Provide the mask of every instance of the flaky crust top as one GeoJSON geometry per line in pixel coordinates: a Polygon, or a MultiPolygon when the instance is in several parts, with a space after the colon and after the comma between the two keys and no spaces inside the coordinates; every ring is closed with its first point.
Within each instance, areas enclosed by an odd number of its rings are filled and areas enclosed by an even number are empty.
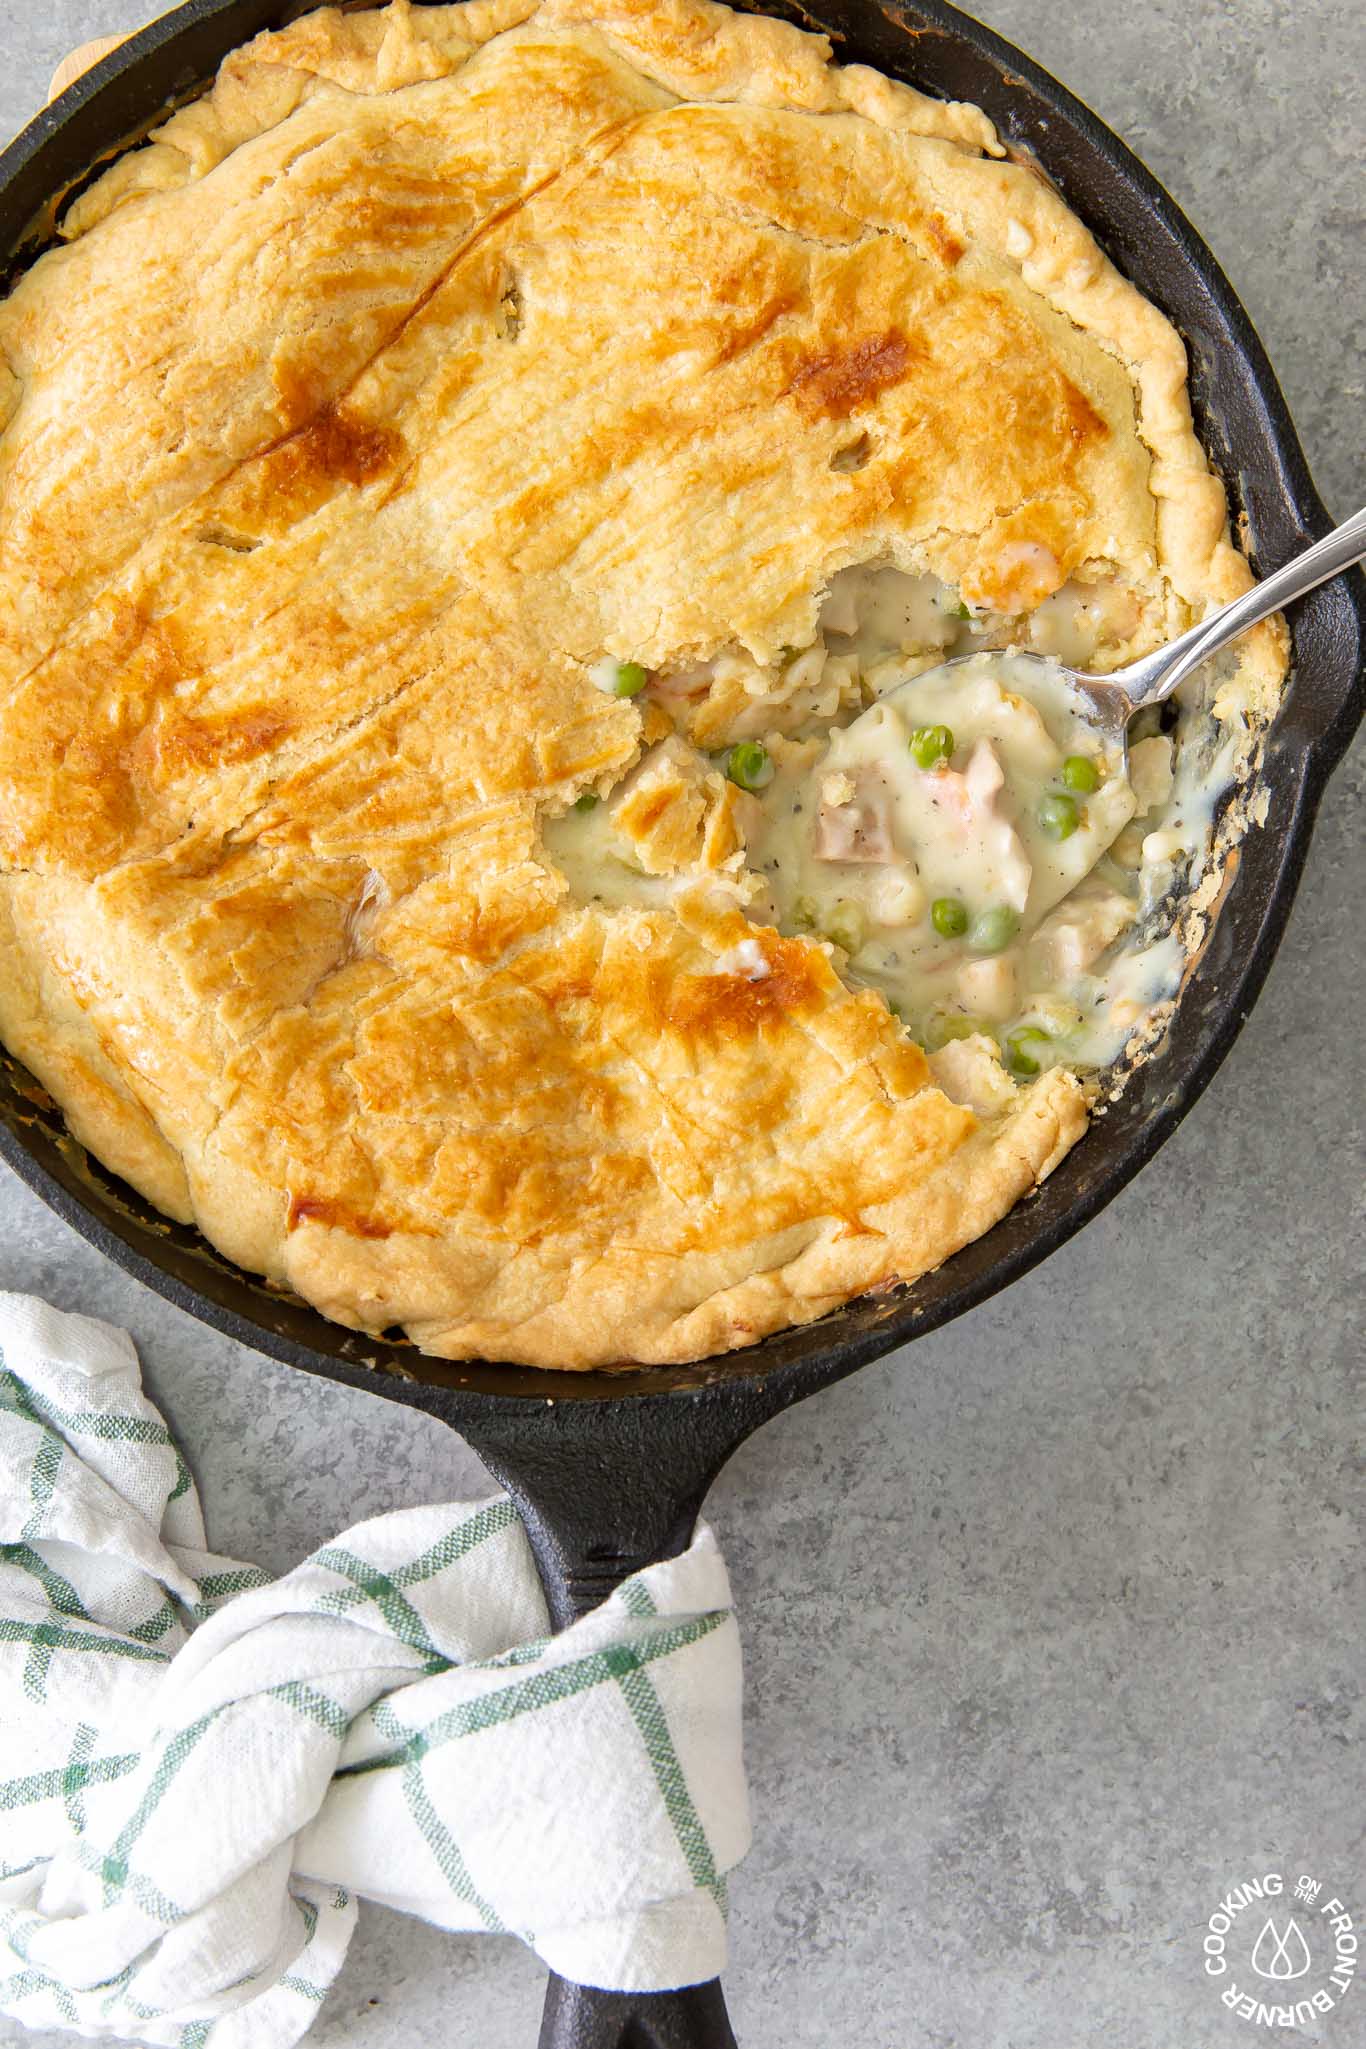
{"type": "MultiPolygon", "coordinates": [[[[1145,633],[1175,631],[1248,580],[1187,408],[1182,346],[1037,174],[1006,159],[986,117],[831,59],[825,39],[696,0],[490,0],[425,9],[399,1],[374,13],[315,13],[229,57],[215,86],[76,201],[64,235],[0,309],[0,858],[1,1028],[101,1158],[236,1259],[358,1327],[404,1326],[432,1351],[565,1366],[702,1357],[925,1270],[992,1223],[1063,1155],[1085,1123],[1080,1084],[1058,1071],[977,1111],[950,1099],[877,996],[848,992],[822,948],[763,929],[757,980],[728,965],[752,926],[703,876],[734,827],[713,798],[686,791],[698,870],[643,907],[577,903],[540,842],[544,820],[629,771],[647,737],[641,709],[594,690],[586,669],[604,653],[653,665],[809,639],[822,586],[845,564],[883,558],[1008,608],[1021,547],[1046,547],[1061,573],[1118,574],[1145,598],[1145,633]]],[[[1274,702],[1284,650],[1269,632],[1248,646],[1231,703],[1262,712],[1274,702]]]]}

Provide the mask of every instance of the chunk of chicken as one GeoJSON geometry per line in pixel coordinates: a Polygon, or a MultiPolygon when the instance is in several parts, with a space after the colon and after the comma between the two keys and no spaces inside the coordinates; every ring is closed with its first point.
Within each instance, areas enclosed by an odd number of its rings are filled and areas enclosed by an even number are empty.
{"type": "Polygon", "coordinates": [[[869,893],[872,912],[877,924],[889,927],[903,927],[916,923],[924,914],[926,907],[926,892],[918,880],[906,870],[889,867],[876,878],[869,893]]]}
{"type": "Polygon", "coordinates": [[[1136,799],[1136,814],[1141,816],[1163,805],[1171,794],[1173,782],[1173,752],[1171,740],[1162,734],[1133,743],[1129,753],[1129,780],[1136,799]]]}
{"type": "Polygon", "coordinates": [[[978,818],[992,814],[995,809],[995,801],[1004,784],[1004,772],[995,750],[990,741],[980,738],[974,746],[963,778],[973,815],[978,818]]]}
{"type": "Polygon", "coordinates": [[[666,703],[670,700],[694,701],[706,695],[715,678],[715,662],[703,661],[684,665],[672,670],[661,671],[654,676],[652,686],[655,695],[666,703]]]}
{"type": "Polygon", "coordinates": [[[1080,885],[1038,926],[1031,944],[1031,957],[1040,986],[1067,982],[1086,971],[1127,927],[1135,917],[1135,906],[1124,896],[1103,884],[1093,883],[1080,885]]]}
{"type": "Polygon", "coordinates": [[[1012,821],[1005,815],[999,802],[1006,778],[992,742],[979,738],[963,771],[939,769],[926,777],[925,790],[931,808],[953,823],[962,842],[977,838],[1004,900],[1017,911],[1025,910],[1033,873],[1032,864],[1012,821]]]}
{"type": "Polygon", "coordinates": [[[865,771],[852,780],[846,775],[827,777],[817,814],[814,849],[817,859],[828,862],[887,865],[899,860],[892,829],[892,795],[879,777],[865,771]],[[839,797],[847,785],[853,793],[843,801],[827,802],[824,789],[839,797]]]}
{"type": "Polygon", "coordinates": [[[1018,971],[1013,953],[1003,953],[995,956],[979,958],[966,963],[958,972],[957,983],[960,999],[969,1012],[994,1022],[1008,1018],[1016,1008],[1018,1001],[1018,971]]]}

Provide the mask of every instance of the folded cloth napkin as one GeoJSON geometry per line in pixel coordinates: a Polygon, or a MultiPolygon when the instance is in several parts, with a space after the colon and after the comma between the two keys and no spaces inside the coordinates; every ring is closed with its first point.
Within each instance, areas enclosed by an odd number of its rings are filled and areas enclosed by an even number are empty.
{"type": "Polygon", "coordinates": [[[724,1961],[725,1875],[745,1853],[750,1833],[741,1760],[739,1642],[724,1563],[705,1527],[683,1557],[636,1574],[591,1615],[553,1637],[529,1546],[509,1500],[408,1509],[355,1526],[281,1579],[208,1553],[194,1484],[160,1416],[141,1391],[138,1359],[127,1333],[22,1296],[0,1294],[0,2008],[30,2023],[189,2049],[274,2049],[304,2034],[345,1954],[360,1895],[412,1912],[448,1929],[513,1931],[564,1977],[619,1989],[656,1990],[713,1976],[724,1961]]]}

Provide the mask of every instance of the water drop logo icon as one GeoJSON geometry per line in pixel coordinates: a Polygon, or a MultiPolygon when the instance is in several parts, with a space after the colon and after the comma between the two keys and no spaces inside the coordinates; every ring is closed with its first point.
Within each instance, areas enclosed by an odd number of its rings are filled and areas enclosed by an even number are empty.
{"type": "Polygon", "coordinates": [[[1290,1982],[1304,1977],[1311,1969],[1311,1957],[1305,1939],[1293,1917],[1289,1921],[1283,1933],[1278,1931],[1273,1918],[1269,1916],[1258,1937],[1251,1956],[1251,1967],[1263,1978],[1279,1982],[1290,1982]]]}

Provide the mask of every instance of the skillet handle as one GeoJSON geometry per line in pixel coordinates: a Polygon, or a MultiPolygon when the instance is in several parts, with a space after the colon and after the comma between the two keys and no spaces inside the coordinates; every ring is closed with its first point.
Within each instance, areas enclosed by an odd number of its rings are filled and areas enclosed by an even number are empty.
{"type": "MultiPolygon", "coordinates": [[[[737,2049],[719,1979],[662,1993],[620,1993],[577,1984],[550,1974],[537,2049],[737,2049]]],[[[522,1509],[557,1628],[598,1606],[621,1581],[654,1560],[680,1554],[690,1541],[701,1499],[674,1514],[676,1503],[659,1493],[660,1477],[654,1473],[655,1504],[669,1519],[650,1536],[637,1528],[634,1542],[621,1543],[622,1523],[612,1516],[618,1533],[614,1539],[571,1543],[563,1526],[552,1528],[517,1488],[509,1486],[522,1509]]]]}
{"type": "Polygon", "coordinates": [[[551,1975],[537,2049],[737,2049],[719,1980],[670,1992],[651,1994],[612,1993],[573,1984],[551,1975]]]}
{"type": "MultiPolygon", "coordinates": [[[[733,1449],[771,1412],[766,1398],[736,1384],[671,1395],[561,1402],[528,1414],[531,1405],[498,1403],[472,1424],[462,1418],[461,1431],[519,1507],[538,1564],[554,1626],[560,1630],[601,1603],[622,1581],[651,1562],[680,1554],[688,1546],[706,1491],[733,1449]]],[[[650,1995],[612,1992],[571,1983],[551,1974],[538,2049],[736,2049],[719,1980],[650,1995]]]]}

